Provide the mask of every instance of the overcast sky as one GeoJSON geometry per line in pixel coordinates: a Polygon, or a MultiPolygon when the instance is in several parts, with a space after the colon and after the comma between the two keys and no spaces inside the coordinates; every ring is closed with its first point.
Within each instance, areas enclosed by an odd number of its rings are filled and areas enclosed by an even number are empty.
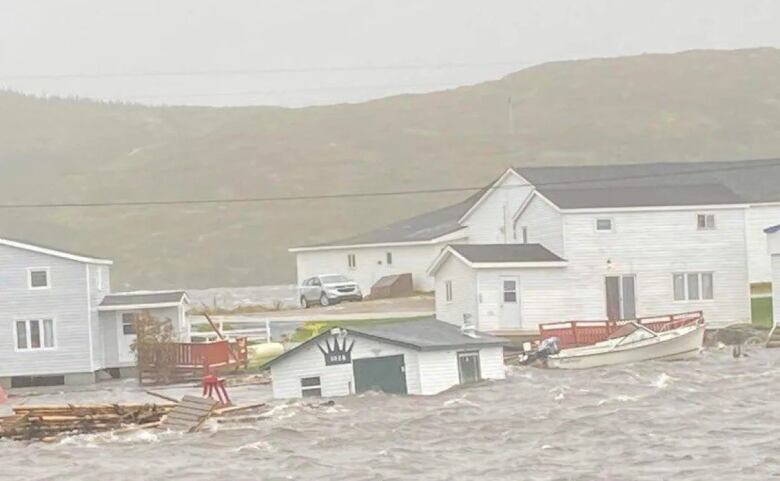
{"type": "Polygon", "coordinates": [[[780,1],[774,0],[413,0],[0,0],[0,86],[33,93],[71,95],[149,103],[216,105],[271,104],[293,106],[363,100],[404,92],[423,92],[496,78],[524,67],[546,61],[707,48],[726,49],[780,45],[780,1]]]}

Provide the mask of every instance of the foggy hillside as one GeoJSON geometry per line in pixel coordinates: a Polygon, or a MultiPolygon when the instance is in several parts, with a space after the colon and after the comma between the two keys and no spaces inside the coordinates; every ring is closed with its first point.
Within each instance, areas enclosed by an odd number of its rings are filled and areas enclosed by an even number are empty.
{"type": "MultiPolygon", "coordinates": [[[[84,202],[290,196],[485,185],[509,165],[524,165],[742,159],[780,156],[780,49],[734,51],[697,51],[675,54],[550,63],[524,70],[499,80],[442,92],[394,97],[358,104],[292,109],[269,107],[220,108],[148,107],[77,100],[45,99],[0,92],[0,203],[84,202]]],[[[90,208],[0,209],[0,235],[113,258],[113,289],[255,285],[293,281],[296,263],[286,248],[344,237],[466,197],[465,193],[314,201],[90,208]]]]}

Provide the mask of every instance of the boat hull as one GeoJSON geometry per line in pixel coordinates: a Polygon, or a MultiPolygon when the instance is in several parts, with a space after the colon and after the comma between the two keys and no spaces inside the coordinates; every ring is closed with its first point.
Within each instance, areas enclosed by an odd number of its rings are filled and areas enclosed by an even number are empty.
{"type": "Polygon", "coordinates": [[[705,329],[703,324],[684,329],[677,333],[666,333],[658,338],[650,341],[621,347],[600,349],[598,345],[594,346],[568,349],[563,350],[558,354],[547,358],[547,367],[559,369],[584,369],[653,360],[679,360],[692,358],[698,356],[702,348],[705,329]]]}

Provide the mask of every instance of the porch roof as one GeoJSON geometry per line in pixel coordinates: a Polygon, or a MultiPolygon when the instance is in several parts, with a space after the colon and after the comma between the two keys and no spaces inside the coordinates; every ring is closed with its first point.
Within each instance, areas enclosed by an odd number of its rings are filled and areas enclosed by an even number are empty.
{"type": "Polygon", "coordinates": [[[137,309],[163,307],[173,307],[190,302],[185,291],[136,291],[138,292],[116,293],[112,293],[105,296],[98,307],[98,310],[105,311],[110,310],[137,309]]]}

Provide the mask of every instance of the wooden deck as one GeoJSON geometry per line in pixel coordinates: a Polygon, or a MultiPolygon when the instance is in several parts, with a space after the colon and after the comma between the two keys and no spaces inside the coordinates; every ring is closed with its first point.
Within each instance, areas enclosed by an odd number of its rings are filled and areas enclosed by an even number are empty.
{"type": "Polygon", "coordinates": [[[158,384],[168,382],[179,382],[200,379],[207,374],[217,374],[224,371],[244,369],[248,366],[247,338],[237,338],[201,343],[169,343],[156,345],[152,348],[146,348],[138,353],[139,379],[142,384],[158,384]]]}

